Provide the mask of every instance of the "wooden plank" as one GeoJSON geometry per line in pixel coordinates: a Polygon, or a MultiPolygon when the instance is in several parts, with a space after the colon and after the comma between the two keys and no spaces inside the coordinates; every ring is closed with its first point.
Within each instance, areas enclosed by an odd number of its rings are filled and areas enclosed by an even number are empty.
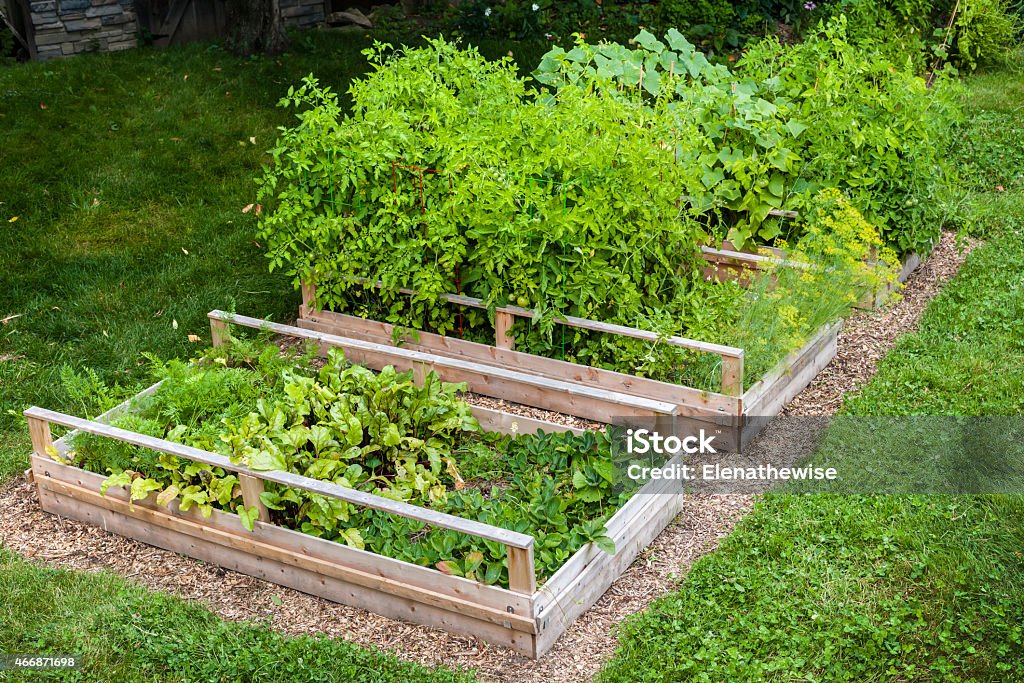
{"type": "Polygon", "coordinates": [[[444,380],[450,382],[466,382],[473,392],[608,423],[632,415],[643,417],[675,414],[678,408],[675,404],[538,376],[489,365],[313,331],[248,317],[213,311],[207,315],[232,323],[281,334],[316,340],[323,347],[342,348],[350,361],[378,368],[390,365],[399,370],[411,369],[417,362],[422,363],[444,380]]]}
{"type": "MultiPolygon", "coordinates": [[[[374,589],[268,557],[256,555],[203,538],[191,536],[176,529],[155,528],[151,523],[127,514],[111,511],[99,506],[74,500],[47,490],[40,490],[40,501],[43,509],[48,512],[84,522],[130,538],[320,597],[370,611],[387,617],[444,629],[452,632],[481,638],[510,648],[527,656],[535,656],[535,636],[531,633],[473,617],[466,613],[438,607],[382,590],[374,589]]],[[[507,613],[508,624],[527,625],[507,613]]]]}
{"type": "MultiPolygon", "coordinates": [[[[653,332],[616,324],[603,322],[572,316],[559,315],[553,319],[553,323],[604,333],[664,343],[682,348],[728,357],[742,356],[743,352],[740,348],[700,341],[677,336],[663,336],[653,332]]],[[[482,299],[461,295],[446,293],[437,297],[449,303],[486,310],[487,308],[482,299]]],[[[513,316],[533,319],[534,314],[532,310],[517,306],[508,305],[495,308],[496,315],[502,313],[513,316]]],[[[420,293],[415,290],[399,288],[397,292],[414,296],[420,293]]],[[[383,283],[376,283],[376,287],[381,288],[383,283]]],[[[354,278],[355,281],[366,281],[359,278],[354,278]]]]}
{"type": "Polygon", "coordinates": [[[792,373],[778,380],[775,387],[764,395],[762,402],[752,407],[746,419],[746,423],[741,436],[741,448],[745,448],[770,421],[783,410],[786,405],[807,386],[836,355],[837,341],[834,336],[823,342],[813,353],[808,355],[801,363],[794,367],[792,373]]]}
{"type": "Polygon", "coordinates": [[[722,357],[722,376],[721,380],[722,392],[724,394],[736,396],[741,396],[743,392],[743,356],[738,358],[722,357]]]}
{"type": "Polygon", "coordinates": [[[484,431],[508,434],[531,434],[541,431],[549,433],[571,432],[578,435],[584,433],[586,430],[557,423],[550,422],[475,405],[470,409],[484,431]]]}
{"type": "Polygon", "coordinates": [[[264,485],[262,480],[245,474],[239,474],[238,477],[242,494],[243,502],[246,508],[256,508],[258,512],[258,521],[267,522],[271,521],[269,511],[262,501],[261,495],[264,491],[264,485]]]}
{"type": "Polygon", "coordinates": [[[923,258],[918,252],[912,252],[903,259],[901,268],[894,282],[889,283],[875,291],[867,294],[856,303],[854,307],[861,310],[871,310],[882,306],[896,290],[900,284],[905,283],[913,272],[923,263],[923,258]]]}
{"type": "Polygon", "coordinates": [[[308,279],[301,280],[302,303],[300,307],[300,317],[305,317],[311,314],[318,309],[316,302],[316,288],[312,281],[308,279]]]}
{"type": "Polygon", "coordinates": [[[33,416],[26,415],[30,432],[30,436],[34,454],[43,457],[49,457],[49,452],[55,449],[49,422],[44,419],[33,416]]]}
{"type": "Polygon", "coordinates": [[[211,319],[210,322],[212,346],[219,348],[223,346],[229,341],[230,333],[228,326],[224,321],[211,319]]]}
{"type": "MultiPolygon", "coordinates": [[[[739,402],[735,397],[641,377],[511,350],[427,332],[417,331],[414,336],[399,340],[399,347],[490,364],[495,364],[514,371],[563,380],[676,404],[675,415],[704,415],[709,412],[724,415],[739,415],[739,402]]],[[[325,333],[389,345],[393,345],[395,327],[391,324],[330,312],[318,312],[296,322],[299,327],[325,333]]]]}
{"type": "Polygon", "coordinates": [[[76,429],[83,432],[116,439],[156,451],[178,456],[227,470],[341,500],[360,506],[382,511],[522,549],[531,547],[534,540],[531,536],[390,499],[335,484],[277,470],[258,472],[234,463],[224,456],[188,446],[36,407],[25,410],[25,416],[76,429]]]}
{"type": "Polygon", "coordinates": [[[811,362],[816,356],[821,360],[827,359],[824,364],[831,360],[827,352],[821,350],[836,340],[843,324],[841,320],[820,329],[804,346],[788,355],[776,365],[774,369],[749,389],[742,397],[745,415],[775,415],[781,407],[773,413],[769,412],[764,408],[770,398],[776,394],[789,382],[788,378],[811,362]]]}
{"type": "Polygon", "coordinates": [[[40,488],[70,499],[106,509],[144,522],[156,528],[169,530],[210,541],[218,545],[240,551],[248,555],[273,560],[289,566],[308,570],[320,576],[327,576],[368,588],[467,615],[528,633],[535,632],[536,624],[531,615],[518,615],[500,611],[452,596],[444,595],[416,586],[316,558],[307,556],[241,535],[244,531],[233,533],[139,504],[135,504],[70,484],[43,477],[38,483],[40,488]]]}
{"type": "MultiPolygon", "coordinates": [[[[425,588],[432,591],[491,607],[500,612],[524,615],[532,614],[532,600],[503,588],[460,577],[446,575],[432,568],[420,566],[271,524],[255,523],[253,531],[242,533],[237,515],[215,510],[209,519],[204,519],[195,507],[183,513],[174,501],[168,508],[163,508],[150,501],[137,501],[135,505],[168,512],[173,515],[266,543],[270,543],[303,556],[314,557],[376,575],[425,588]]],[[[39,466],[41,476],[98,492],[105,476],[36,457],[33,464],[39,466]]],[[[127,501],[129,496],[125,489],[115,487],[107,490],[105,496],[127,501]]]]}
{"type": "Polygon", "coordinates": [[[723,240],[719,248],[723,251],[730,252],[755,253],[756,254],[770,255],[780,259],[785,259],[786,255],[785,251],[779,248],[762,245],[758,245],[753,248],[741,249],[737,249],[731,241],[727,240],[723,240]]]}
{"type": "Polygon", "coordinates": [[[533,548],[520,549],[509,546],[507,552],[510,591],[532,596],[536,590],[535,566],[533,548]]]}
{"type": "Polygon", "coordinates": [[[174,39],[178,29],[186,10],[190,7],[192,0],[172,0],[173,3],[170,8],[167,15],[155,33],[156,35],[165,36],[165,40],[164,45],[174,44],[174,39]]]}

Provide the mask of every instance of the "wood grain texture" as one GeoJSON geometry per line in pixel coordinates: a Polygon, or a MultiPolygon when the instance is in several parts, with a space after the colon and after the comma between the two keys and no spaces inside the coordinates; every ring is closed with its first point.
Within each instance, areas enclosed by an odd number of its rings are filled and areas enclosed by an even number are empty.
{"type": "Polygon", "coordinates": [[[388,617],[441,628],[452,632],[475,636],[506,646],[527,656],[534,656],[536,623],[529,611],[521,614],[491,608],[369,573],[317,559],[201,524],[137,504],[129,511],[127,502],[51,480],[40,486],[40,499],[45,511],[82,521],[140,541],[338,602],[373,611],[388,617]]]}
{"type": "Polygon", "coordinates": [[[341,348],[350,362],[363,363],[377,369],[390,365],[401,371],[413,369],[418,362],[447,382],[465,382],[473,392],[604,422],[632,415],[647,416],[676,414],[676,404],[538,376],[494,366],[320,332],[212,310],[207,316],[235,324],[316,341],[324,348],[341,348]]]}
{"type": "MultiPolygon", "coordinates": [[[[151,499],[135,502],[134,507],[146,507],[258,541],[279,546],[303,556],[312,557],[353,568],[363,572],[426,588],[432,591],[460,599],[473,601],[503,613],[528,614],[532,611],[532,600],[503,588],[460,577],[446,575],[433,568],[413,564],[271,524],[257,522],[252,531],[245,531],[236,515],[217,510],[208,519],[203,517],[195,507],[184,513],[175,501],[165,508],[159,506],[151,499]]],[[[32,464],[37,467],[40,476],[96,492],[106,477],[79,468],[35,457],[32,464]]],[[[115,487],[107,490],[103,497],[129,501],[128,490],[115,487]]]]}
{"type": "MultiPolygon", "coordinates": [[[[654,332],[572,316],[559,315],[552,319],[554,323],[571,327],[664,343],[682,348],[709,353],[726,357],[742,353],[742,349],[676,336],[663,336],[654,332]]],[[[445,293],[438,297],[453,304],[487,310],[486,304],[480,299],[463,295],[445,293]]],[[[507,305],[496,307],[495,312],[512,316],[533,319],[534,311],[519,306],[507,305]]],[[[398,288],[400,293],[411,295],[419,294],[414,289],[398,288]]],[[[365,279],[354,278],[355,281],[365,281],[365,279]]],[[[377,283],[376,287],[382,287],[381,283],[377,283]]]]}

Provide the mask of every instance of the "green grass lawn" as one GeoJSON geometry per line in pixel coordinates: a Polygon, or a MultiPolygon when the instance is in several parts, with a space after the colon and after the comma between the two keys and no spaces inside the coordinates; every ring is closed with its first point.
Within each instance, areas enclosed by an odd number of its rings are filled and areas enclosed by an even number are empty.
{"type": "MultiPolygon", "coordinates": [[[[399,681],[406,683],[454,683],[471,680],[470,676],[440,669],[431,670],[341,641],[308,637],[286,638],[259,624],[224,622],[203,608],[172,597],[146,591],[112,574],[79,573],[41,568],[24,562],[10,552],[0,548],[0,653],[82,655],[86,666],[77,671],[24,674],[24,680],[105,681],[143,682],[200,681],[205,683],[241,681],[282,682],[307,681],[349,683],[399,681]]],[[[0,674],[0,680],[16,680],[14,673],[0,674]]]]}
{"type": "MultiPolygon", "coordinates": [[[[120,385],[124,396],[136,391],[145,373],[143,351],[167,358],[187,355],[201,346],[187,341],[190,333],[210,342],[206,313],[215,307],[283,321],[295,317],[299,300],[288,277],[270,273],[260,245],[254,239],[255,215],[241,210],[253,201],[261,160],[288,115],[274,106],[289,87],[311,71],[340,92],[366,68],[361,52],[370,42],[364,34],[305,33],[286,56],[237,59],[208,43],[0,68],[0,337],[0,484],[28,466],[29,440],[21,411],[33,404],[82,414],[61,388],[60,368],[94,368],[104,381],[120,385]]],[[[297,680],[452,681],[451,672],[433,673],[382,654],[325,639],[287,639],[256,626],[223,623],[208,612],[111,577],[42,570],[5,551],[0,556],[0,652],[87,653],[87,669],[67,680],[172,681],[297,680]]],[[[483,43],[480,50],[492,58],[511,51],[533,65],[547,46],[483,43]]]]}
{"type": "MultiPolygon", "coordinates": [[[[718,551],[696,563],[680,589],[630,621],[621,629],[621,646],[601,677],[601,681],[851,681],[1024,681],[1024,496],[902,496],[770,495],[763,498],[718,551]]],[[[927,309],[918,332],[903,337],[881,363],[878,375],[843,407],[845,415],[1024,415],[1024,123],[1024,75],[1003,72],[977,76],[970,81],[973,105],[959,150],[968,194],[964,206],[998,207],[967,227],[993,237],[969,257],[960,274],[927,309]]]]}

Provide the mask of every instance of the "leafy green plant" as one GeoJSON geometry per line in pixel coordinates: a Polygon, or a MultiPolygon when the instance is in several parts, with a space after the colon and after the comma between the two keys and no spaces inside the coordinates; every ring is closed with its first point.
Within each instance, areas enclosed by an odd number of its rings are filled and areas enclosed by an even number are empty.
{"type": "Polygon", "coordinates": [[[848,39],[845,19],[840,16],[796,46],[784,47],[768,39],[749,51],[738,68],[746,77],[765,82],[774,99],[789,102],[805,127],[796,151],[803,160],[799,174],[819,186],[840,188],[864,216],[881,229],[887,243],[900,254],[910,251],[926,251],[937,237],[941,221],[937,201],[948,175],[944,161],[960,111],[961,89],[949,78],[941,74],[931,88],[908,65],[902,68],[877,52],[855,46],[848,39]]]}
{"type": "Polygon", "coordinates": [[[1004,63],[1012,47],[1019,43],[1022,27],[1018,6],[1009,0],[973,0],[961,3],[959,14],[953,24],[956,52],[960,62],[972,71],[980,65],[1004,63]]]}
{"type": "MultiPolygon", "coordinates": [[[[612,553],[614,546],[605,533],[604,521],[632,494],[634,486],[613,482],[613,443],[611,433],[531,435],[518,438],[482,433],[469,408],[458,396],[464,386],[442,383],[431,373],[422,385],[413,384],[411,371],[399,373],[388,367],[378,374],[349,363],[334,349],[322,365],[295,352],[282,353],[276,346],[236,339],[225,348],[209,350],[198,362],[151,362],[154,375],[163,380],[159,388],[112,422],[123,428],[216,452],[255,470],[283,470],[535,535],[538,539],[537,568],[540,579],[552,575],[569,556],[589,541],[612,553]],[[465,477],[457,460],[466,455],[465,477]]],[[[508,583],[507,557],[502,545],[351,505],[342,501],[268,482],[261,498],[276,523],[312,535],[490,583],[508,583]]],[[[207,518],[216,510],[236,513],[244,527],[252,530],[258,508],[244,506],[237,476],[222,469],[83,433],[75,437],[67,461],[93,471],[110,473],[101,488],[124,487],[132,502],[154,497],[158,505],[176,504],[184,512],[194,507],[207,518]]]]}
{"type": "MultiPolygon", "coordinates": [[[[714,65],[676,30],[668,32],[666,45],[646,31],[637,35],[637,48],[579,43],[571,50],[552,49],[534,75],[545,88],[531,88],[506,61],[488,62],[476,52],[437,39],[420,48],[393,51],[381,43],[367,51],[376,71],[351,86],[352,112],[343,114],[337,95],[310,76],[281,103],[297,110],[298,125],[283,129],[261,183],[261,235],[266,241],[272,266],[316,284],[319,307],[485,342],[493,335],[487,313],[450,306],[440,296],[453,291],[482,299],[488,310],[509,303],[533,309],[533,320],[517,322],[513,332],[521,350],[714,389],[718,370],[710,359],[657,344],[555,328],[556,317],[574,315],[656,331],[729,341],[730,328],[751,300],[738,286],[708,283],[701,276],[698,246],[718,236],[741,244],[801,238],[803,222],[780,218],[776,209],[802,209],[822,185],[861,186],[860,178],[817,179],[804,171],[816,150],[805,142],[809,125],[794,117],[799,102],[780,90],[780,77],[765,87],[752,77],[737,83],[728,68],[714,65]]],[[[768,367],[785,354],[783,347],[761,347],[768,367]]]]}

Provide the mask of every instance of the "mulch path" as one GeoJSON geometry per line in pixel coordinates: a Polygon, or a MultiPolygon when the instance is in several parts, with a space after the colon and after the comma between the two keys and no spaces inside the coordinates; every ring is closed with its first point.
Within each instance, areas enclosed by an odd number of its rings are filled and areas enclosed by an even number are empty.
{"type": "MultiPolygon", "coordinates": [[[[425,627],[403,623],[298,592],[104,532],[92,527],[41,512],[34,489],[20,476],[0,490],[0,542],[26,558],[56,567],[90,571],[112,571],[147,587],[198,601],[226,620],[259,619],[284,634],[321,634],[395,652],[398,656],[425,664],[475,669],[486,679],[516,681],[579,681],[593,676],[616,648],[614,626],[680,584],[693,562],[713,550],[753,506],[754,496],[745,494],[687,496],[682,513],[641,555],[603,597],[570,628],[546,657],[534,662],[502,648],[425,627]]],[[[946,234],[923,266],[910,277],[899,301],[878,312],[857,312],[843,326],[837,358],[790,404],[785,414],[802,416],[831,415],[841,406],[843,395],[863,385],[874,373],[878,362],[900,334],[915,329],[925,306],[957,271],[966,255],[958,250],[953,234],[946,234]]],[[[568,420],[531,410],[531,416],[587,427],[574,417],[568,420]]]]}

